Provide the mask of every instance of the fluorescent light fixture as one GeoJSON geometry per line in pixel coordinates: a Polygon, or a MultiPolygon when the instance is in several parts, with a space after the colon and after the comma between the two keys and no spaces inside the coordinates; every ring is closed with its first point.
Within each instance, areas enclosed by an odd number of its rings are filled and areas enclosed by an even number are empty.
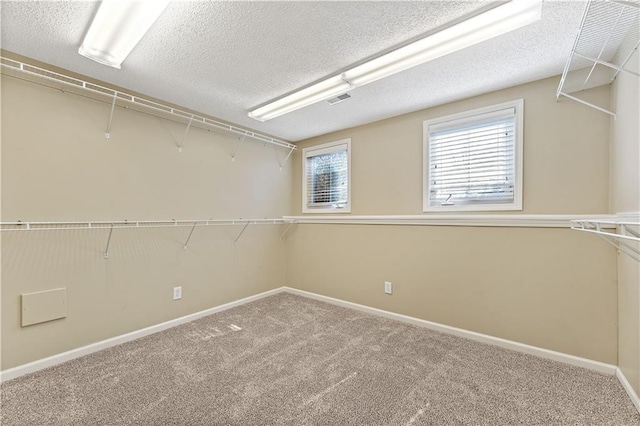
{"type": "Polygon", "coordinates": [[[325,100],[341,94],[350,89],[351,85],[347,82],[343,80],[341,76],[335,76],[330,78],[283,98],[270,103],[247,114],[253,118],[260,121],[265,121],[298,109],[302,108],[311,104],[325,100]]]}
{"type": "Polygon", "coordinates": [[[88,58],[105,65],[120,69],[122,63],[167,6],[170,0],[103,0],[78,52],[88,58]]]}
{"type": "Polygon", "coordinates": [[[337,76],[326,79],[247,113],[250,117],[263,122],[276,117],[341,94],[349,90],[378,80],[476,44],[517,29],[539,20],[541,16],[542,0],[512,0],[508,2],[400,48],[350,69],[337,76]]]}

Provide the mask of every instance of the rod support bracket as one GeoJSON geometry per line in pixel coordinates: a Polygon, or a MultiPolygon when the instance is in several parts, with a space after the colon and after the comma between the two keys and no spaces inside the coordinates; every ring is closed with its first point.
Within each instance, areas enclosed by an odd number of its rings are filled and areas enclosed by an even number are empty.
{"type": "Polygon", "coordinates": [[[197,224],[197,222],[194,222],[194,223],[188,236],[188,237],[183,246],[184,251],[188,250],[188,245],[197,224]]]}
{"type": "Polygon", "coordinates": [[[183,146],[189,131],[194,118],[194,115],[191,115],[190,119],[186,128],[185,132],[179,145],[178,146],[178,152],[182,152],[183,150],[183,146]]]}
{"type": "Polygon", "coordinates": [[[116,100],[118,96],[118,92],[116,91],[115,90],[113,97],[112,103],[106,130],[105,131],[104,135],[106,139],[110,139],[110,131],[112,123],[113,117],[114,112],[116,104],[116,100]]]}
{"type": "Polygon", "coordinates": [[[235,160],[235,158],[246,138],[247,134],[243,134],[237,147],[231,158],[232,162],[236,161],[235,160]]]}
{"type": "Polygon", "coordinates": [[[234,241],[234,246],[235,246],[249,225],[250,223],[250,221],[246,222],[246,223],[241,231],[234,241]]]}
{"type": "Polygon", "coordinates": [[[106,246],[104,251],[103,256],[104,259],[108,259],[109,257],[109,251],[110,243],[113,231],[113,224],[111,224],[111,225],[106,246]]]}

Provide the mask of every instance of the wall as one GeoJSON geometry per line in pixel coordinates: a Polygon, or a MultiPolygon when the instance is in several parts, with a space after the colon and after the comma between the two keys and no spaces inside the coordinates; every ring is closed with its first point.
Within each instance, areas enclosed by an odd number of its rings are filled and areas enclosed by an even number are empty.
{"type": "MultiPolygon", "coordinates": [[[[613,85],[612,96],[617,118],[612,121],[611,156],[611,213],[621,213],[640,212],[640,125],[638,120],[640,116],[639,101],[640,88],[638,77],[621,72],[613,85]]],[[[638,394],[640,394],[640,263],[621,253],[618,257],[619,347],[619,366],[638,394]]],[[[636,72],[640,69],[638,52],[636,51],[626,67],[636,72]]]]}
{"type": "MultiPolygon", "coordinates": [[[[617,364],[617,301],[615,252],[594,236],[565,229],[500,228],[370,225],[333,225],[303,224],[287,235],[287,281],[290,286],[416,317],[609,363],[617,364]],[[394,283],[394,295],[382,294],[385,279],[394,283]]],[[[610,123],[608,117],[600,112],[571,101],[555,102],[555,92],[559,79],[551,78],[303,141],[301,147],[347,138],[352,139],[352,214],[422,214],[422,124],[424,120],[524,97],[524,214],[598,214],[608,212],[608,173],[610,123]]],[[[294,157],[292,204],[294,215],[301,215],[301,159],[299,151],[294,157]]],[[[610,88],[606,86],[586,92],[586,98],[605,106],[610,100],[610,88]]]]}
{"type": "MultiPolygon", "coordinates": [[[[288,152],[267,144],[245,141],[234,163],[230,159],[239,142],[237,137],[191,128],[180,154],[177,149],[187,126],[119,107],[115,111],[110,140],[103,137],[111,105],[5,76],[2,80],[2,221],[63,221],[270,218],[285,215],[290,204],[291,165],[279,171],[278,160],[282,161],[288,152]]],[[[232,244],[243,226],[196,228],[187,251],[182,248],[191,228],[114,229],[108,261],[102,258],[109,230],[2,232],[2,370],[284,285],[284,243],[279,239],[284,225],[251,225],[236,245],[232,244]],[[67,287],[68,318],[20,328],[20,293],[67,287]],[[183,286],[183,300],[172,302],[172,286],[183,286]]]]}

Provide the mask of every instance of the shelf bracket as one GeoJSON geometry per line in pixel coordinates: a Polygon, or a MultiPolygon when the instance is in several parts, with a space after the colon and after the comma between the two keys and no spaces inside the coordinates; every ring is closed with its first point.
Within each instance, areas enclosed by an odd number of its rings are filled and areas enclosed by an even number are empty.
{"type": "Polygon", "coordinates": [[[639,250],[624,242],[619,240],[616,240],[612,238],[608,238],[602,235],[598,235],[598,236],[621,252],[622,252],[639,262],[640,262],[640,250],[639,250]]]}
{"type": "Polygon", "coordinates": [[[614,118],[616,118],[616,113],[610,111],[606,109],[600,107],[591,103],[570,95],[563,92],[558,92],[558,97],[563,96],[590,107],[591,107],[607,114],[613,117],[614,118]]]}
{"type": "Polygon", "coordinates": [[[245,140],[246,136],[246,134],[244,134],[241,139],[240,142],[237,147],[231,158],[232,158],[232,162],[235,161],[235,158],[245,140]]]}
{"type": "Polygon", "coordinates": [[[194,223],[188,236],[188,237],[183,246],[184,250],[188,250],[188,244],[194,231],[197,224],[195,221],[194,223]]]}
{"type": "Polygon", "coordinates": [[[108,259],[109,257],[109,251],[110,243],[112,235],[113,229],[113,224],[111,224],[111,225],[106,246],[105,250],[103,254],[104,259],[108,259]]]}
{"type": "Polygon", "coordinates": [[[183,147],[191,125],[194,118],[194,117],[192,114],[191,117],[186,128],[185,132],[183,136],[180,144],[178,147],[178,151],[181,152],[182,152],[183,147]]]}
{"type": "Polygon", "coordinates": [[[292,227],[292,226],[296,224],[295,222],[291,222],[287,227],[283,233],[281,234],[280,239],[283,240],[284,240],[284,238],[290,230],[292,227]]]}
{"type": "Polygon", "coordinates": [[[236,245],[239,240],[247,228],[249,226],[250,222],[247,222],[239,234],[234,241],[234,245],[236,245]]]}
{"type": "Polygon", "coordinates": [[[110,133],[112,122],[114,111],[115,109],[118,92],[114,92],[112,103],[106,130],[105,131],[105,138],[110,138],[110,133]]]}
{"type": "Polygon", "coordinates": [[[627,224],[622,224],[621,227],[620,231],[621,235],[625,236],[629,235],[638,239],[640,239],[640,233],[634,230],[627,224]]]}
{"type": "Polygon", "coordinates": [[[280,171],[282,171],[282,169],[287,162],[290,157],[292,154],[295,148],[296,147],[291,147],[293,148],[290,148],[289,152],[282,164],[280,164],[280,171]]]}

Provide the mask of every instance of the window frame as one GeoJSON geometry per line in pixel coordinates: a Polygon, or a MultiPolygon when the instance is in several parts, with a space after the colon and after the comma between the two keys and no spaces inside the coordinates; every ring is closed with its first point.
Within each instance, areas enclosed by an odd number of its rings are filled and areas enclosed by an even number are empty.
{"type": "Polygon", "coordinates": [[[433,212],[464,211],[468,212],[481,211],[514,211],[523,209],[523,139],[524,117],[524,99],[519,99],[463,112],[426,120],[423,123],[423,212],[433,212]],[[429,143],[429,126],[457,120],[472,119],[475,115],[481,120],[483,115],[488,115],[509,108],[515,108],[514,161],[514,199],[511,203],[463,204],[447,206],[430,206],[430,190],[429,143]]]}
{"type": "Polygon", "coordinates": [[[351,213],[351,178],[352,174],[351,165],[351,138],[331,142],[307,147],[302,150],[302,210],[303,214],[314,213],[351,213]],[[343,146],[346,146],[347,158],[347,203],[341,207],[336,205],[318,206],[314,207],[307,205],[307,158],[314,156],[343,151],[343,146]]]}

